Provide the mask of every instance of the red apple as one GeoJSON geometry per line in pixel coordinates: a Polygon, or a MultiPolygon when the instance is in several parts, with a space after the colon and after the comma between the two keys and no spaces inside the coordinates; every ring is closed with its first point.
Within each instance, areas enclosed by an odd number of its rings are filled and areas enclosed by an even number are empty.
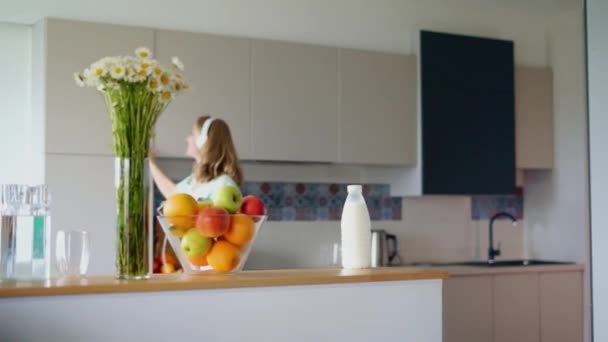
{"type": "Polygon", "coordinates": [[[195,226],[196,230],[202,235],[211,238],[223,235],[230,227],[230,217],[225,209],[217,207],[208,207],[200,210],[197,215],[195,226]]]}
{"type": "Polygon", "coordinates": [[[254,215],[256,216],[265,215],[265,207],[263,202],[257,197],[252,195],[244,196],[242,203],[240,211],[241,213],[249,215],[254,215]]]}

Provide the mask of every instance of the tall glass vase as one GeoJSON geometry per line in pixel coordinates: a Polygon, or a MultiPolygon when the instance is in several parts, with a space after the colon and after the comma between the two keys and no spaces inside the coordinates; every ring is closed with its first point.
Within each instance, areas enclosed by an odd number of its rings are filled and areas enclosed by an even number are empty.
{"type": "Polygon", "coordinates": [[[151,187],[147,159],[143,157],[138,158],[134,157],[127,158],[115,157],[115,170],[117,214],[116,276],[120,279],[146,279],[150,276],[151,256],[152,221],[151,200],[151,187]]]}

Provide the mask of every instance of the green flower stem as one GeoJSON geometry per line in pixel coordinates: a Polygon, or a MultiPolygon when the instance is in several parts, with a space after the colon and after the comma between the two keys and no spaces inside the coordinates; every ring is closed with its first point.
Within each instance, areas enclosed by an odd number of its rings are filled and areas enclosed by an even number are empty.
{"type": "Polygon", "coordinates": [[[159,116],[166,107],[168,103],[159,101],[158,95],[149,91],[144,83],[134,83],[120,82],[117,88],[109,88],[104,91],[104,101],[112,122],[113,147],[116,158],[117,176],[117,254],[116,261],[117,277],[122,278],[145,278],[149,272],[148,257],[148,233],[146,218],[146,190],[145,164],[149,149],[149,143],[154,133],[154,126],[159,116]]]}

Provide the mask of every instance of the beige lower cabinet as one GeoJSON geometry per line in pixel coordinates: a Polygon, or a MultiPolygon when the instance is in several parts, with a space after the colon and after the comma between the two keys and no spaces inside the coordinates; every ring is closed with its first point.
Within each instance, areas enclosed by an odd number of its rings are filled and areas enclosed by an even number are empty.
{"type": "Polygon", "coordinates": [[[540,290],[540,333],[542,342],[574,342],[583,341],[583,276],[581,272],[556,272],[552,273],[541,273],[539,277],[540,290]]]}
{"type": "Polygon", "coordinates": [[[478,341],[509,342],[578,342],[583,340],[583,271],[564,271],[562,272],[534,272],[470,276],[466,275],[452,276],[444,282],[443,297],[444,308],[443,339],[446,342],[474,342],[478,341]]]}
{"type": "Polygon", "coordinates": [[[465,276],[463,277],[455,277],[447,279],[444,283],[443,293],[444,297],[443,328],[444,341],[449,342],[457,342],[461,341],[476,342],[486,342],[492,340],[492,276],[465,276]]]}
{"type": "Polygon", "coordinates": [[[538,273],[525,273],[527,274],[501,275],[495,275],[493,278],[493,300],[494,342],[537,342],[540,340],[539,321],[539,298],[538,273]]]}

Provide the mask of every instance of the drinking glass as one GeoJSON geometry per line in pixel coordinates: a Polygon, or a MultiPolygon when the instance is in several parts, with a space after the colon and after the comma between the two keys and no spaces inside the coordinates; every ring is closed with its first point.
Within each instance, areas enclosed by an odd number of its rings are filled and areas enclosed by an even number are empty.
{"type": "Polygon", "coordinates": [[[88,235],[86,231],[80,231],[76,230],[68,231],[58,230],[56,237],[56,245],[55,254],[57,267],[61,275],[66,276],[81,276],[86,274],[89,262],[90,244],[88,235]]]}
{"type": "Polygon", "coordinates": [[[19,189],[19,185],[15,184],[3,184],[0,188],[0,209],[7,215],[11,214],[15,214],[16,208],[19,202],[18,195],[19,189]]]}
{"type": "Polygon", "coordinates": [[[31,188],[31,199],[33,210],[35,215],[48,214],[50,207],[51,196],[47,185],[38,185],[31,188]]]}

